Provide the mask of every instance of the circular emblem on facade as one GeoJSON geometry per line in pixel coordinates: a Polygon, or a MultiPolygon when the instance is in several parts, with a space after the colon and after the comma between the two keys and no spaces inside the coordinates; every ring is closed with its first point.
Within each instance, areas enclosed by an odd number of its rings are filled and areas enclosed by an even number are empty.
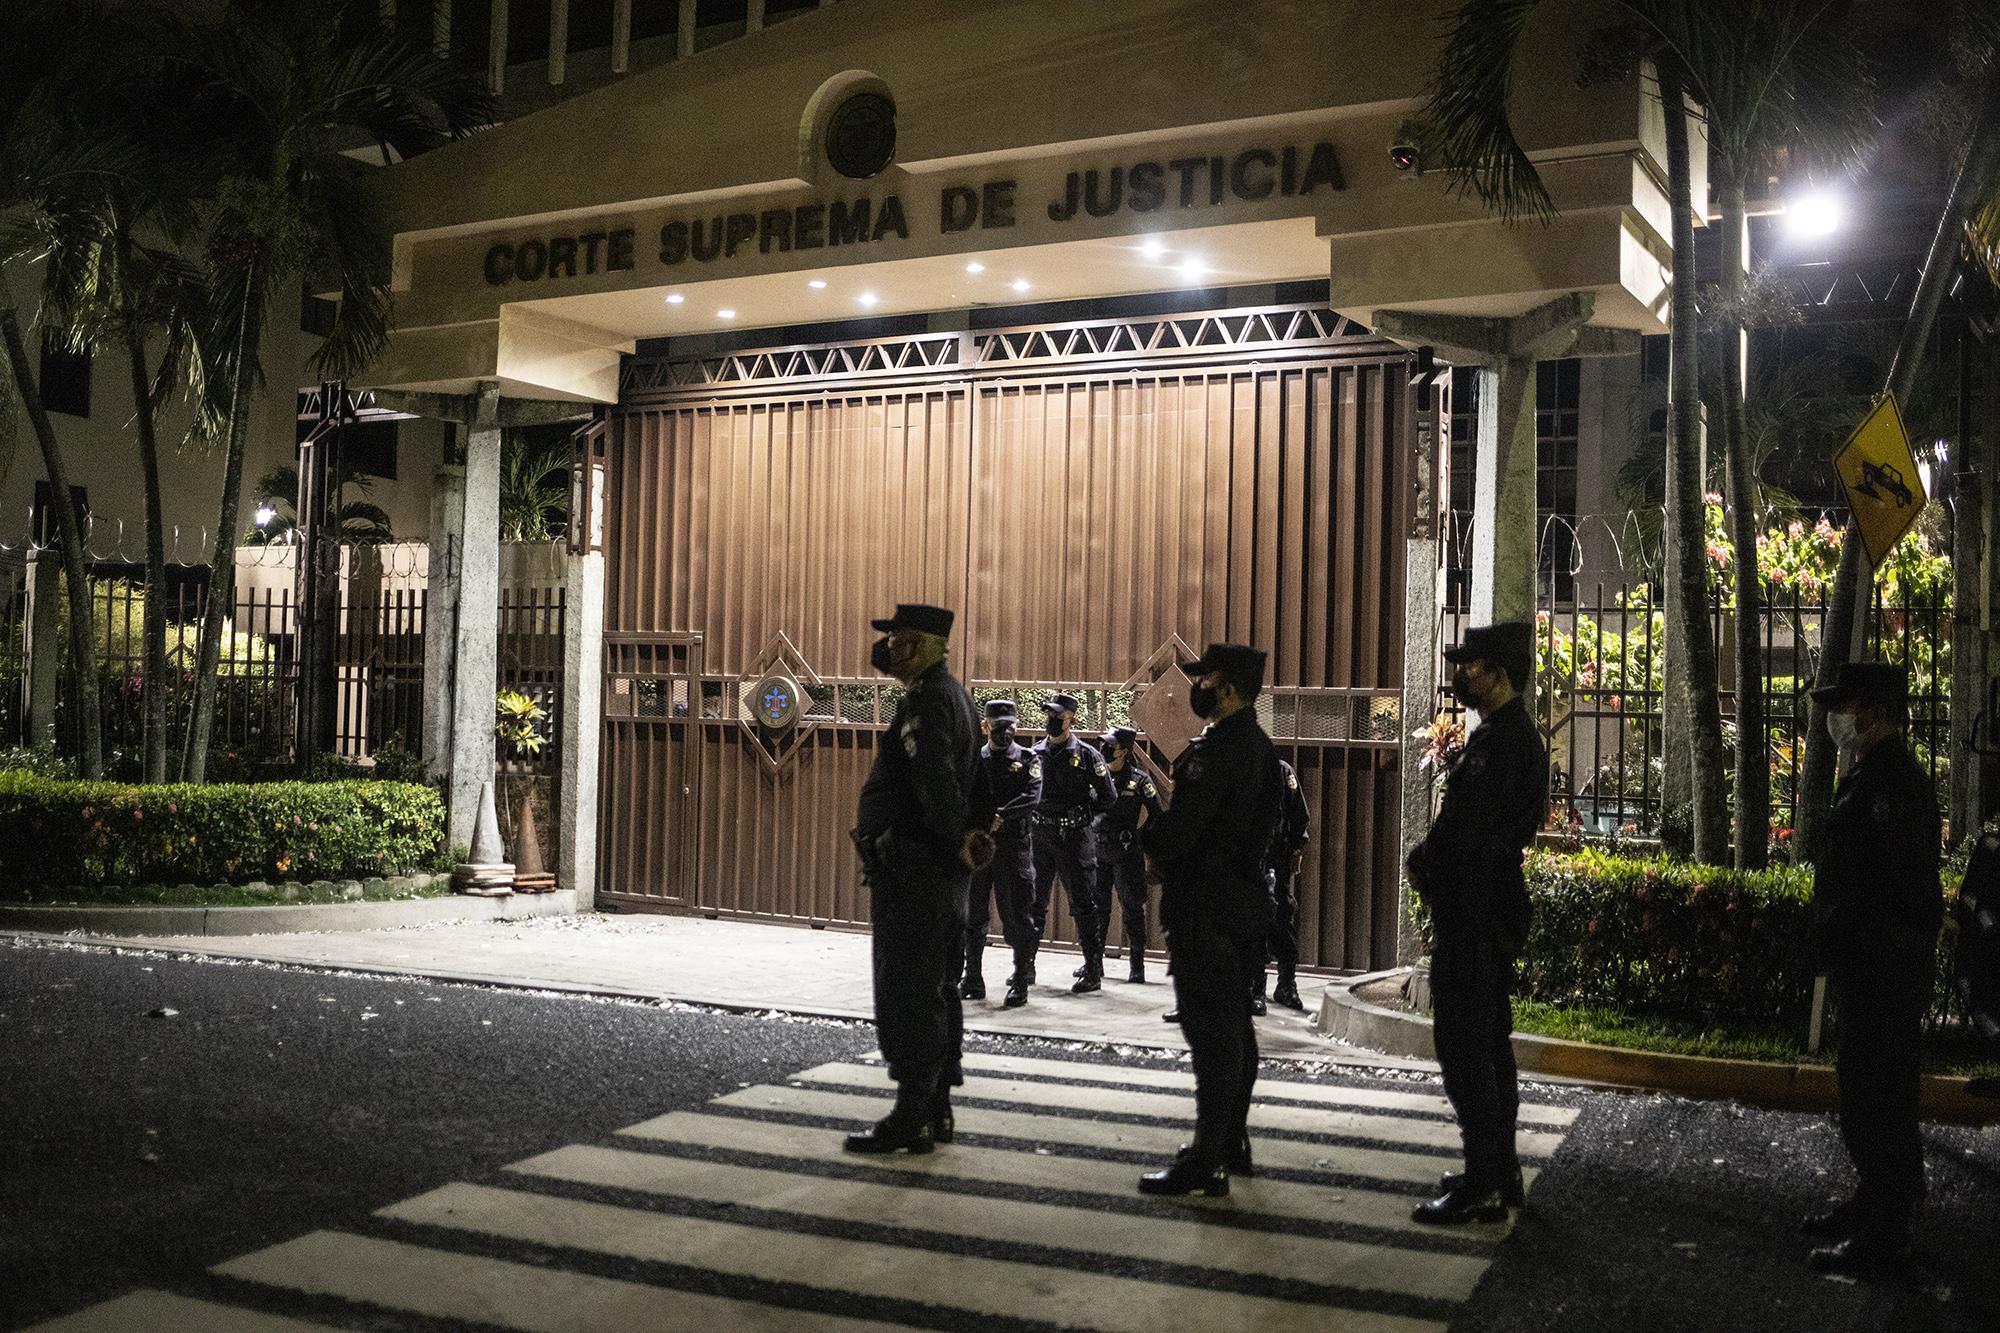
{"type": "Polygon", "coordinates": [[[797,682],[789,675],[774,673],[763,678],[756,684],[752,705],[757,721],[769,730],[786,731],[795,726],[803,712],[802,691],[797,682]]]}
{"type": "Polygon", "coordinates": [[[865,179],[880,173],[893,159],[896,141],[895,103],[882,92],[855,92],[836,107],[827,123],[824,136],[825,153],[829,164],[842,175],[854,179],[865,179]]]}

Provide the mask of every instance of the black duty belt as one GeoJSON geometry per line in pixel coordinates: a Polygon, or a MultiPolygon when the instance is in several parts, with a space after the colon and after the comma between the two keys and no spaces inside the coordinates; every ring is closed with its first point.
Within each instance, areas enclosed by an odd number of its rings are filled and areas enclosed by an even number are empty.
{"type": "Polygon", "coordinates": [[[1071,831],[1085,824],[1090,817],[1086,811],[1072,810],[1060,812],[1044,812],[1038,810],[1032,817],[1036,824],[1065,831],[1071,831]]]}

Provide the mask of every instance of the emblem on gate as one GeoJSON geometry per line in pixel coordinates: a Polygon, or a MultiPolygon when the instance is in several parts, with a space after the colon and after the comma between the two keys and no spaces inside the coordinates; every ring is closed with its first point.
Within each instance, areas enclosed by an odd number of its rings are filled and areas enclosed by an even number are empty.
{"type": "Polygon", "coordinates": [[[768,675],[759,681],[755,689],[753,707],[758,721],[767,728],[776,731],[788,730],[796,724],[800,716],[802,691],[797,681],[788,674],[780,672],[768,675]]]}

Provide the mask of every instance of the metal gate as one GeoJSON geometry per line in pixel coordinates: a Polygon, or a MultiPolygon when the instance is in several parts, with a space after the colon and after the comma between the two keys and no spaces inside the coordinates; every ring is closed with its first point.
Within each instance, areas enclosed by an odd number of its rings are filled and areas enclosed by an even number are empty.
{"type": "Polygon", "coordinates": [[[980,696],[1066,688],[1084,700],[1086,727],[1126,721],[1183,648],[1220,638],[1258,643],[1273,654],[1261,717],[1297,765],[1315,814],[1301,893],[1301,961],[1322,967],[1365,968],[1393,958],[1395,936],[1405,460],[1415,431],[1405,354],[1319,308],[1281,307],[754,351],[690,361],[632,361],[608,437],[606,732],[601,790],[601,892],[614,903],[835,923],[864,922],[867,902],[844,831],[896,689],[867,670],[868,619],[898,601],[933,601],[960,609],[954,668],[980,696]],[[777,666],[803,683],[810,699],[799,731],[778,743],[755,723],[746,694],[777,666]]]}

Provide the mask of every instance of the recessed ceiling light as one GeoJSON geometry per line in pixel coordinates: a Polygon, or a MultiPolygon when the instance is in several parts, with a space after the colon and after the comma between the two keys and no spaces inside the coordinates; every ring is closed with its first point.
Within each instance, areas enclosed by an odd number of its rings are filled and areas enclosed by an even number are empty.
{"type": "Polygon", "coordinates": [[[1198,258],[1190,258],[1180,265],[1178,271],[1182,279],[1189,282],[1195,282],[1200,280],[1206,275],[1207,271],[1205,264],[1198,258]]]}
{"type": "Polygon", "coordinates": [[[982,263],[975,260],[966,264],[965,271],[970,274],[976,274],[984,272],[986,266],[982,263]]]}
{"type": "Polygon", "coordinates": [[[875,293],[871,292],[863,292],[856,297],[858,303],[864,306],[872,307],[877,304],[879,299],[875,293]]]}
{"type": "Polygon", "coordinates": [[[827,281],[820,279],[813,279],[808,282],[809,287],[815,289],[823,289],[827,287],[827,281]]]}
{"type": "Polygon", "coordinates": [[[1166,252],[1166,245],[1156,237],[1149,237],[1141,244],[1140,249],[1142,256],[1148,259],[1160,259],[1166,252]]]}
{"type": "Polygon", "coordinates": [[[718,317],[724,319],[732,319],[736,317],[737,312],[732,308],[724,308],[717,311],[718,317]]]}
{"type": "Polygon", "coordinates": [[[1010,285],[1013,290],[1017,292],[1025,292],[1029,290],[1031,286],[1030,282],[1024,278],[1020,278],[1013,281],[1010,285]]]}
{"type": "Polygon", "coordinates": [[[666,304],[676,305],[681,304],[685,299],[683,294],[676,292],[668,294],[665,298],[666,304]]]}

